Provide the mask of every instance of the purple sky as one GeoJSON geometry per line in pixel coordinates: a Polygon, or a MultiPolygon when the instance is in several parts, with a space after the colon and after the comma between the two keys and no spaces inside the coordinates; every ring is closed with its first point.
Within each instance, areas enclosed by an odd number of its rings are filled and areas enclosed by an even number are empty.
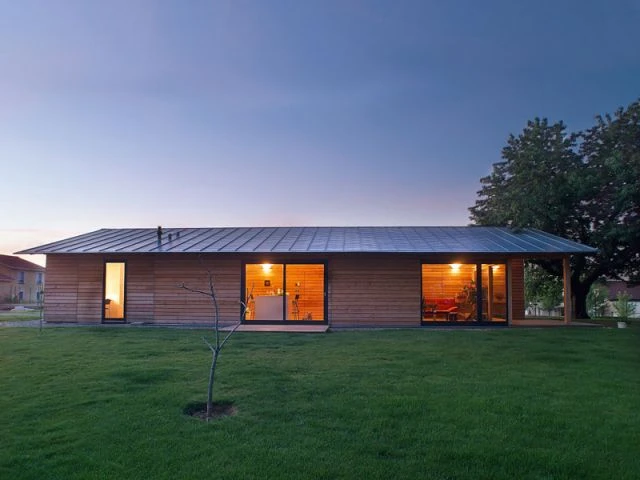
{"type": "Polygon", "coordinates": [[[473,205],[481,178],[499,158],[509,133],[519,133],[528,119],[538,116],[565,121],[572,131],[591,126],[594,115],[625,106],[640,97],[640,4],[637,0],[598,2],[572,1],[307,1],[123,1],[23,0],[0,5],[0,160],[4,202],[0,215],[0,254],[105,227],[325,225],[467,225],[467,207],[473,205]]]}

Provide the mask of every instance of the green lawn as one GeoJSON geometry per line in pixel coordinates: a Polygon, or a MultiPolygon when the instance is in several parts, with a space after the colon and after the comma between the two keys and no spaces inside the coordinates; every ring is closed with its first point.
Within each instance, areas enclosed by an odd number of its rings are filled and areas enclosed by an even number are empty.
{"type": "Polygon", "coordinates": [[[40,316],[40,310],[26,310],[24,311],[0,311],[0,322],[13,322],[24,321],[39,320],[40,316]]]}
{"type": "Polygon", "coordinates": [[[218,399],[234,401],[238,414],[208,424],[182,414],[187,403],[204,400],[209,355],[200,338],[202,331],[149,328],[53,328],[49,329],[1,328],[0,333],[0,479],[176,479],[183,478],[294,479],[309,478],[390,479],[394,478],[479,479],[640,478],[640,328],[616,329],[594,328],[368,331],[314,335],[237,333],[223,353],[219,370],[218,399]]]}
{"type": "MultiPolygon", "coordinates": [[[[584,320],[585,322],[598,324],[607,327],[613,328],[617,328],[617,323],[622,319],[615,317],[596,317],[596,318],[584,320]]],[[[625,322],[629,328],[640,328],[640,318],[629,318],[625,322]]]]}

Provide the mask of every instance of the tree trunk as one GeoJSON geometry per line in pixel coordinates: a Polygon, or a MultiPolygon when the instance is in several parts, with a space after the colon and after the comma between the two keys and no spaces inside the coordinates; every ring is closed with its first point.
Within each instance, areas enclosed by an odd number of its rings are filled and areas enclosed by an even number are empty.
{"type": "Polygon", "coordinates": [[[576,319],[590,319],[589,315],[586,302],[588,293],[593,282],[576,280],[578,281],[572,281],[572,288],[575,301],[574,314],[576,319]]]}
{"type": "Polygon", "coordinates": [[[213,411],[213,390],[215,378],[215,372],[219,351],[216,349],[212,349],[212,361],[210,369],[208,386],[207,405],[207,411],[206,415],[208,419],[212,417],[213,411]]]}

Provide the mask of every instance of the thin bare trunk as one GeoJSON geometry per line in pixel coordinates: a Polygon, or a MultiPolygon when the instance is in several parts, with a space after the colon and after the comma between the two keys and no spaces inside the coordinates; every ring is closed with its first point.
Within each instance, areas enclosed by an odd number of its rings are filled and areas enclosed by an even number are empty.
{"type": "Polygon", "coordinates": [[[207,418],[211,418],[213,411],[213,393],[215,378],[215,373],[219,351],[220,350],[212,350],[212,360],[210,369],[208,386],[207,405],[207,418]]]}
{"type": "MultiPolygon", "coordinates": [[[[219,354],[228,340],[240,325],[240,320],[221,340],[219,318],[219,306],[212,272],[207,269],[209,291],[200,290],[189,287],[182,283],[179,288],[195,293],[208,296],[211,300],[214,308],[213,316],[214,342],[210,342],[203,336],[203,340],[212,352],[212,357],[209,375],[207,396],[206,413],[207,420],[211,418],[213,413],[213,396],[215,377],[215,373],[219,354]]],[[[246,303],[241,301],[241,318],[244,317],[247,307],[246,303]]]]}

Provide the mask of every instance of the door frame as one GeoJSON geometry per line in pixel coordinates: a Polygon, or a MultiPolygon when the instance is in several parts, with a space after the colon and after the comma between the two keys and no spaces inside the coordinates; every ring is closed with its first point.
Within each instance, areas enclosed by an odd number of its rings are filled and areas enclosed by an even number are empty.
{"type": "Polygon", "coordinates": [[[242,324],[275,324],[279,325],[283,324],[300,325],[327,325],[329,316],[328,307],[328,260],[324,259],[295,259],[265,258],[258,261],[243,260],[241,264],[241,289],[240,296],[242,305],[246,305],[246,266],[249,264],[255,264],[260,265],[266,263],[283,265],[283,290],[287,292],[286,277],[287,279],[286,269],[287,265],[323,265],[323,301],[324,317],[322,321],[316,320],[285,320],[287,304],[286,295],[283,295],[283,318],[280,320],[246,320],[242,314],[240,320],[242,324]]]}
{"type": "Polygon", "coordinates": [[[420,325],[425,326],[478,326],[484,327],[489,326],[501,327],[509,325],[511,321],[510,317],[511,313],[509,306],[511,301],[511,286],[510,263],[508,259],[504,258],[496,258],[492,259],[484,258],[472,258],[465,257],[453,259],[449,258],[444,259],[420,260],[420,325]],[[423,278],[422,269],[424,265],[438,265],[453,264],[455,263],[471,265],[475,265],[476,269],[475,277],[476,291],[476,296],[475,305],[477,318],[474,320],[469,320],[461,321],[457,320],[435,321],[425,320],[423,316],[423,307],[422,303],[423,291],[423,278]],[[495,265],[504,265],[505,273],[505,317],[504,321],[498,321],[484,320],[485,312],[483,312],[483,292],[482,265],[495,265]]]}
{"type": "Polygon", "coordinates": [[[126,323],[127,311],[127,284],[128,270],[127,261],[123,259],[105,259],[103,262],[103,273],[102,284],[101,307],[102,311],[101,316],[101,323],[126,323]],[[120,263],[124,265],[123,294],[123,314],[122,318],[106,318],[105,312],[107,265],[110,263],[120,263]]]}

